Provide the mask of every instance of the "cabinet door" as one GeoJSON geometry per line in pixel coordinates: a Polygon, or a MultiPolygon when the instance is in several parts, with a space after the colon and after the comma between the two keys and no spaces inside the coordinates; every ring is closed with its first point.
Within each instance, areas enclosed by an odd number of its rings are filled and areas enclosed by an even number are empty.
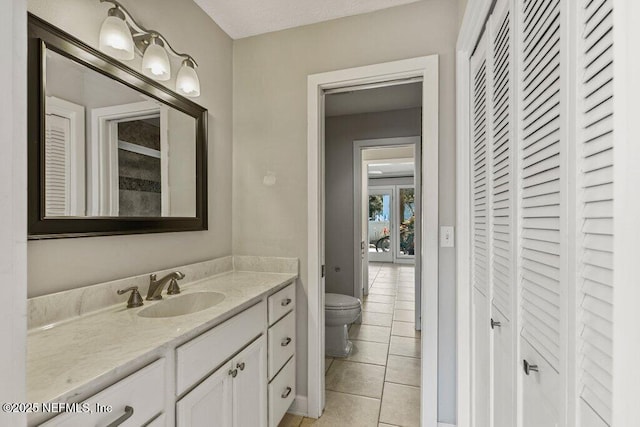
{"type": "Polygon", "coordinates": [[[237,374],[233,381],[233,427],[267,427],[267,396],[266,341],[264,335],[257,339],[234,358],[233,363],[233,370],[237,369],[237,374]]]}
{"type": "Polygon", "coordinates": [[[233,389],[232,378],[233,366],[232,362],[228,362],[210,376],[194,389],[177,402],[176,407],[177,427],[208,427],[212,426],[221,427],[232,427],[232,403],[233,389]]]}

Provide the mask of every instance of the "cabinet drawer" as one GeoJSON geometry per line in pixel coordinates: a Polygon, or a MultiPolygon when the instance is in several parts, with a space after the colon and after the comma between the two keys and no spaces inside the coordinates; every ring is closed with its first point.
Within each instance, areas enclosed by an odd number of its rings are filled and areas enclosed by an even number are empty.
{"type": "Polygon", "coordinates": [[[269,381],[273,378],[294,353],[296,344],[295,335],[295,311],[292,311],[270,328],[268,332],[268,363],[269,381]]]}
{"type": "Polygon", "coordinates": [[[276,293],[268,297],[268,307],[269,325],[273,324],[294,308],[295,304],[295,284],[294,282],[276,293]]]}
{"type": "Polygon", "coordinates": [[[226,321],[176,349],[176,394],[180,395],[207,375],[247,344],[262,333],[266,327],[266,320],[267,316],[265,303],[261,302],[226,321]]]}
{"type": "Polygon", "coordinates": [[[269,427],[277,427],[286,412],[291,405],[296,395],[295,380],[295,356],[286,365],[282,370],[269,385],[269,427]]]}
{"type": "Polygon", "coordinates": [[[118,382],[86,400],[81,404],[87,404],[93,413],[65,413],[41,425],[47,427],[69,427],[100,426],[107,425],[125,414],[125,406],[133,407],[133,414],[119,425],[123,427],[141,426],[163,411],[165,406],[165,359],[163,358],[118,382]],[[96,412],[96,405],[112,405],[112,411],[104,413],[96,412]]]}

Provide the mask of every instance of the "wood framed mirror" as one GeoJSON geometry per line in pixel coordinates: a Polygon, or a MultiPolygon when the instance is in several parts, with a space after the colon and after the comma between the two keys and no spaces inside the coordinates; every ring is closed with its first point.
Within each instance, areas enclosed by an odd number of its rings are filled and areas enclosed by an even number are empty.
{"type": "Polygon", "coordinates": [[[207,230],[207,110],[195,103],[31,14],[28,18],[28,239],[207,230]]]}

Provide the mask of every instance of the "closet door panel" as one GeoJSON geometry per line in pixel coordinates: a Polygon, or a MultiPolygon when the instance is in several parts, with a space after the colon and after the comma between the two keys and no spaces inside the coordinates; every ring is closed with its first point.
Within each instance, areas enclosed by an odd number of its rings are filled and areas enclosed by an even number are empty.
{"type": "Polygon", "coordinates": [[[487,59],[487,34],[485,33],[471,59],[472,127],[471,131],[472,151],[471,165],[472,211],[472,236],[471,240],[472,254],[472,317],[473,321],[472,336],[472,377],[474,402],[473,407],[473,427],[489,427],[491,423],[491,348],[490,323],[490,255],[489,250],[490,226],[489,201],[490,197],[489,180],[489,165],[491,154],[490,140],[491,128],[489,121],[489,65],[487,59]]]}
{"type": "Polygon", "coordinates": [[[577,166],[578,182],[577,195],[578,237],[577,272],[578,304],[577,313],[578,341],[576,359],[578,371],[578,391],[579,425],[586,427],[610,426],[612,422],[612,358],[613,232],[613,73],[613,43],[612,0],[579,0],[578,5],[579,28],[578,63],[577,150],[577,166]]]}
{"type": "Polygon", "coordinates": [[[525,0],[517,2],[519,13],[519,37],[518,44],[519,64],[516,82],[519,94],[518,181],[519,228],[518,257],[520,358],[518,371],[522,378],[521,402],[523,427],[555,426],[560,424],[564,407],[561,387],[565,336],[562,329],[566,324],[563,318],[566,309],[567,281],[563,278],[566,273],[566,246],[565,211],[567,207],[565,190],[567,169],[565,157],[567,142],[565,138],[564,89],[561,62],[564,31],[561,0],[525,0]],[[524,361],[538,369],[524,371],[524,361]]]}
{"type": "Polygon", "coordinates": [[[514,304],[515,265],[514,200],[515,193],[514,182],[514,94],[513,16],[510,0],[498,0],[489,21],[489,52],[491,68],[490,73],[491,163],[489,185],[491,194],[490,201],[490,217],[491,231],[490,235],[491,273],[492,375],[492,426],[497,427],[512,427],[516,419],[515,397],[514,328],[513,324],[514,304]]]}

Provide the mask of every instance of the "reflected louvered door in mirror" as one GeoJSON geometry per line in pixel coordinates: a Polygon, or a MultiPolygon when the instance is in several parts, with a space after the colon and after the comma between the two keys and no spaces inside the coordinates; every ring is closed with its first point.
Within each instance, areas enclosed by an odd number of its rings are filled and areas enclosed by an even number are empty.
{"type": "Polygon", "coordinates": [[[578,237],[577,254],[577,288],[578,292],[577,325],[578,340],[576,353],[578,377],[578,423],[581,427],[612,426],[612,376],[613,214],[613,47],[612,0],[579,0],[578,5],[578,60],[577,151],[577,233],[578,237]]]}
{"type": "Polygon", "coordinates": [[[491,136],[490,153],[491,172],[489,179],[491,227],[489,237],[491,259],[490,263],[491,293],[491,317],[490,321],[492,337],[492,426],[497,427],[513,427],[516,421],[515,399],[514,326],[514,284],[515,276],[514,199],[514,129],[513,110],[514,106],[513,13],[508,0],[499,0],[489,21],[489,45],[491,92],[489,107],[491,111],[490,132],[491,136]]]}
{"type": "Polygon", "coordinates": [[[517,2],[519,10],[518,43],[519,66],[517,80],[519,95],[518,177],[519,235],[519,279],[520,343],[519,374],[522,380],[521,410],[524,427],[561,426],[565,407],[562,388],[567,338],[564,314],[567,294],[566,213],[567,206],[566,155],[567,151],[566,128],[566,76],[563,59],[565,10],[561,0],[526,0],[517,2]]]}
{"type": "Polygon", "coordinates": [[[482,37],[471,59],[471,115],[472,119],[471,138],[471,180],[472,236],[471,240],[472,256],[472,295],[473,343],[472,354],[473,360],[472,371],[475,400],[474,427],[490,427],[490,417],[491,399],[490,395],[491,371],[490,328],[489,243],[489,170],[490,131],[489,114],[489,85],[487,53],[487,33],[482,37]]]}

